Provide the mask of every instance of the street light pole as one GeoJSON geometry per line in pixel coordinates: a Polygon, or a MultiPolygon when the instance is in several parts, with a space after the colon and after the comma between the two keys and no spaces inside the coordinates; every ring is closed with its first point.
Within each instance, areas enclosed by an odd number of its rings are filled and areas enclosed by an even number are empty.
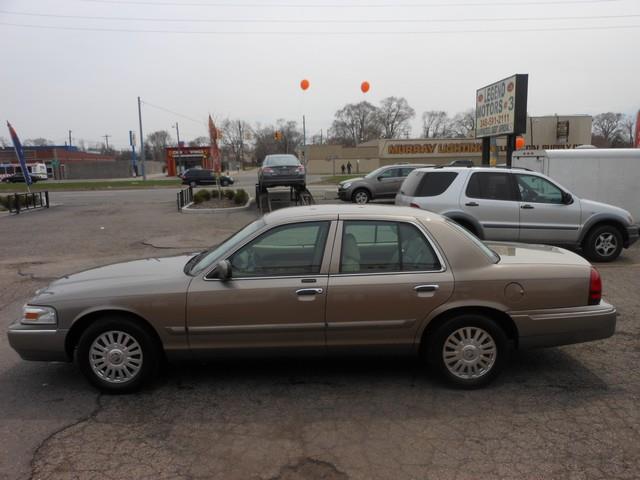
{"type": "Polygon", "coordinates": [[[69,137],[69,147],[73,146],[72,145],[72,130],[70,130],[68,131],[69,137]]]}
{"type": "Polygon", "coordinates": [[[180,141],[179,126],[177,121],[175,125],[172,126],[176,129],[177,137],[177,144],[179,148],[180,146],[180,141]]]}

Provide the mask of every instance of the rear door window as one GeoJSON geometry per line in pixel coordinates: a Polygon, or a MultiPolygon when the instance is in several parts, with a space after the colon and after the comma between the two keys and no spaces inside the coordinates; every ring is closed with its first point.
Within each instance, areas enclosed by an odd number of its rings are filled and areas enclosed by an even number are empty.
{"type": "Polygon", "coordinates": [[[514,201],[518,198],[513,180],[511,174],[503,172],[476,172],[471,175],[466,191],[467,197],[474,198],[497,200],[505,200],[514,201]]]}
{"type": "Polygon", "coordinates": [[[458,172],[428,172],[423,176],[415,194],[415,196],[422,197],[431,197],[440,195],[446,191],[458,175],[458,172]]]}

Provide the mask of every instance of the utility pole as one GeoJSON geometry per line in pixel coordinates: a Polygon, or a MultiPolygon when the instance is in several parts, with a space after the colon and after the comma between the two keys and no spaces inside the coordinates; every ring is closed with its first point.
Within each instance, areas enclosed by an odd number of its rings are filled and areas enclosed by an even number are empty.
{"type": "Polygon", "coordinates": [[[106,134],[102,137],[105,138],[106,144],[106,150],[109,150],[108,138],[112,136],[110,135],[106,134]]]}
{"type": "Polygon", "coordinates": [[[236,166],[239,172],[241,167],[244,163],[244,133],[243,129],[242,122],[241,120],[238,120],[238,130],[240,142],[239,149],[239,162],[236,166]]]}
{"type": "Polygon", "coordinates": [[[141,107],[141,101],[139,95],[137,99],[138,101],[139,125],[141,146],[140,147],[141,168],[142,170],[143,180],[146,180],[145,162],[144,141],[142,126],[141,107]]]}
{"type": "Polygon", "coordinates": [[[177,137],[177,143],[178,147],[180,147],[180,143],[179,126],[177,121],[175,125],[172,126],[176,129],[177,137]]]}
{"type": "Polygon", "coordinates": [[[303,150],[304,160],[303,162],[306,166],[307,162],[307,158],[306,139],[306,122],[304,114],[303,116],[303,150]]]}
{"type": "Polygon", "coordinates": [[[73,146],[72,145],[72,130],[70,130],[68,131],[69,139],[69,147],[73,146]]]}

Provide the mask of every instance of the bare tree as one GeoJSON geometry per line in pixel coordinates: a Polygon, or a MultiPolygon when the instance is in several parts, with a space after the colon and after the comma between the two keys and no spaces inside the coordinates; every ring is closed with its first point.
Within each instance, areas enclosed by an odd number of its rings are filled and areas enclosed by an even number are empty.
{"type": "Polygon", "coordinates": [[[634,147],[635,135],[635,120],[634,116],[630,116],[626,115],[622,123],[622,129],[624,133],[623,137],[627,137],[624,139],[625,147],[634,147]]]}
{"type": "Polygon", "coordinates": [[[200,136],[188,142],[188,145],[192,147],[199,147],[206,146],[210,145],[210,138],[206,136],[200,136]]]}
{"type": "Polygon", "coordinates": [[[469,109],[465,111],[457,113],[450,122],[450,133],[453,138],[468,138],[473,136],[475,129],[475,109],[469,109]]]}
{"type": "Polygon", "coordinates": [[[251,128],[248,123],[240,120],[231,120],[227,119],[222,122],[222,144],[223,148],[234,161],[236,165],[241,166],[244,161],[244,156],[246,149],[245,144],[246,135],[251,133],[251,128]]]}
{"type": "Polygon", "coordinates": [[[378,110],[374,105],[364,101],[356,104],[349,104],[337,111],[329,133],[331,143],[341,143],[348,146],[353,146],[373,139],[380,138],[381,134],[381,129],[378,116],[378,110]]]}
{"type": "Polygon", "coordinates": [[[449,135],[450,125],[450,119],[445,111],[425,111],[422,116],[423,124],[423,130],[422,134],[423,138],[432,138],[445,137],[449,135]]]}
{"type": "Polygon", "coordinates": [[[6,137],[0,136],[0,146],[5,148],[9,146],[9,142],[6,137]]]}
{"type": "Polygon", "coordinates": [[[160,130],[151,133],[147,135],[146,140],[150,148],[153,160],[158,161],[162,161],[164,158],[164,151],[167,145],[174,143],[168,131],[164,130],[160,130]]]}
{"type": "Polygon", "coordinates": [[[39,137],[37,138],[31,139],[27,139],[23,142],[25,146],[44,146],[53,145],[53,142],[49,140],[44,138],[39,137]]]}
{"type": "Polygon", "coordinates": [[[86,151],[87,149],[86,144],[84,139],[80,139],[76,141],[77,145],[77,148],[82,151],[86,151]]]}
{"type": "Polygon", "coordinates": [[[381,132],[381,136],[388,139],[397,138],[410,134],[411,128],[409,121],[415,117],[415,111],[408,103],[404,97],[396,97],[392,96],[386,98],[381,101],[380,106],[377,110],[377,119],[381,132]]]}
{"type": "Polygon", "coordinates": [[[288,121],[284,119],[279,119],[276,125],[268,125],[263,127],[258,124],[252,131],[252,135],[254,142],[254,151],[253,153],[256,163],[260,164],[268,154],[283,153],[289,153],[294,154],[298,148],[302,145],[302,132],[299,130],[295,121],[288,121]],[[280,139],[275,138],[277,131],[280,135],[280,139]]]}
{"type": "Polygon", "coordinates": [[[596,115],[593,119],[593,134],[600,137],[605,144],[605,146],[611,146],[614,144],[619,142],[622,131],[622,126],[623,114],[621,113],[608,112],[596,115]]]}

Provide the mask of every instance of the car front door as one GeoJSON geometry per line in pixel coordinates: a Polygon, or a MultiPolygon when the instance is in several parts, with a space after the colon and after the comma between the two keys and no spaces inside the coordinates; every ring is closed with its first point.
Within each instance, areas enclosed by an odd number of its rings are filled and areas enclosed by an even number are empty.
{"type": "Polygon", "coordinates": [[[374,196],[379,197],[384,197],[395,196],[404,178],[400,176],[400,168],[389,168],[378,175],[376,179],[376,186],[374,196]]]}
{"type": "Polygon", "coordinates": [[[187,299],[187,328],[191,349],[197,354],[230,349],[255,349],[316,348],[325,349],[325,301],[327,293],[329,259],[336,227],[332,219],[321,219],[272,227],[227,257],[231,267],[231,278],[224,280],[216,278],[215,270],[194,279],[189,288],[187,299]]]}
{"type": "Polygon", "coordinates": [[[531,174],[515,173],[520,195],[520,241],[546,243],[570,244],[577,242],[582,212],[578,201],[569,201],[562,189],[542,176],[531,174]]]}
{"type": "Polygon", "coordinates": [[[483,228],[484,238],[488,240],[498,240],[517,241],[519,234],[519,206],[517,190],[511,173],[505,172],[472,172],[466,186],[462,191],[460,197],[460,208],[478,221],[483,228]]]}
{"type": "Polygon", "coordinates": [[[406,353],[413,347],[420,323],[432,310],[446,301],[453,291],[453,276],[427,236],[423,227],[413,223],[400,221],[347,219],[340,223],[336,236],[336,244],[332,256],[328,290],[326,317],[327,323],[327,345],[330,351],[351,350],[355,347],[368,348],[388,347],[406,353]]]}

